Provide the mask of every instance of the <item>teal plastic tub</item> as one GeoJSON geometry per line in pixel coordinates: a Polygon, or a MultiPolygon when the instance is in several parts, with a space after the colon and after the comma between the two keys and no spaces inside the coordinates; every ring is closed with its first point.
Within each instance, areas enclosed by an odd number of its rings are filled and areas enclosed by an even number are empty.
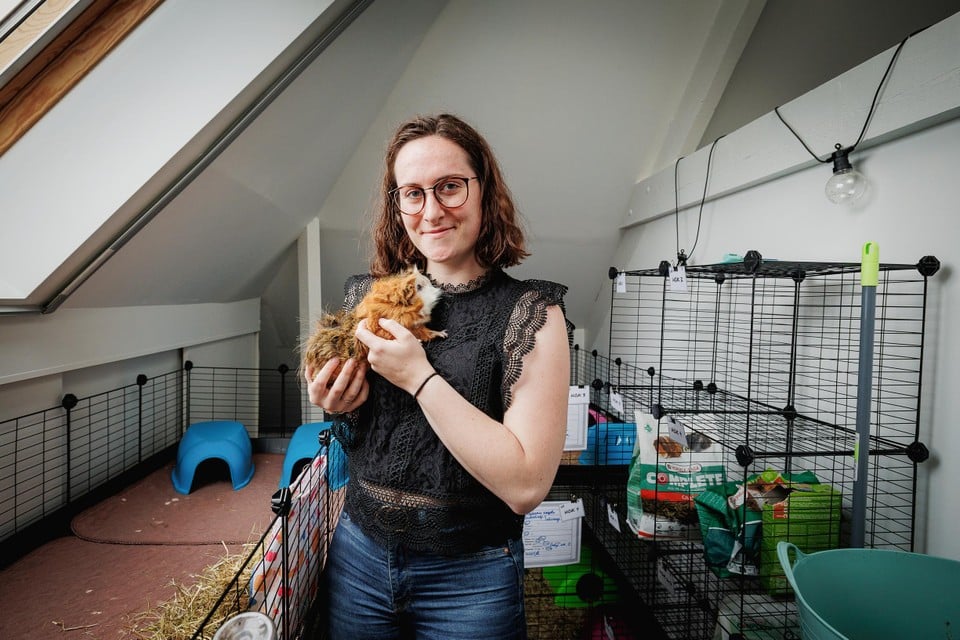
{"type": "Polygon", "coordinates": [[[802,638],[806,640],[960,640],[960,562],[922,554],[880,549],[835,549],[806,554],[790,542],[780,541],[777,547],[779,560],[795,593],[802,638]]]}

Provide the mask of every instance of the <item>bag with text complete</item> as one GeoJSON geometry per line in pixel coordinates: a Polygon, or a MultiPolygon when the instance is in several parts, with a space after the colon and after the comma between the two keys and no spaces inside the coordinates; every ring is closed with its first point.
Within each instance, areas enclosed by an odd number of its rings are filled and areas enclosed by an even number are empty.
{"type": "Polygon", "coordinates": [[[631,530],[641,538],[686,538],[698,535],[698,519],[693,497],[710,487],[723,485],[726,481],[722,450],[719,444],[702,434],[693,432],[685,435],[686,447],[668,432],[665,420],[659,421],[649,414],[636,410],[637,438],[627,480],[627,523],[631,530]]]}

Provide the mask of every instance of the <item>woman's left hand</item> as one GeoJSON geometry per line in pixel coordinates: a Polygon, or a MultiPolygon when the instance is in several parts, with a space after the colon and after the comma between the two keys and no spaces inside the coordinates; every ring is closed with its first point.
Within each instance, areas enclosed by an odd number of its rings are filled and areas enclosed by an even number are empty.
{"type": "Polygon", "coordinates": [[[384,339],[370,331],[366,326],[367,320],[362,321],[358,326],[355,334],[358,340],[367,346],[369,350],[367,358],[370,368],[394,385],[412,394],[423,379],[434,371],[419,340],[405,327],[392,319],[379,319],[379,326],[392,335],[394,339],[384,339]]]}
{"type": "Polygon", "coordinates": [[[369,386],[366,380],[366,365],[353,358],[346,360],[341,368],[339,359],[333,358],[320,367],[310,364],[306,364],[304,374],[310,402],[330,413],[343,413],[355,410],[366,401],[369,391],[369,386]]]}

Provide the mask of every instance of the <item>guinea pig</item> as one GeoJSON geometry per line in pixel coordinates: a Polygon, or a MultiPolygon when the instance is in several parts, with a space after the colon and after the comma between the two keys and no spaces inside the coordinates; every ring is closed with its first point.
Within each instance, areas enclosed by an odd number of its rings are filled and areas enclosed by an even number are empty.
{"type": "Polygon", "coordinates": [[[367,329],[384,339],[393,339],[392,335],[378,325],[381,318],[393,319],[408,329],[422,342],[447,336],[446,331],[435,331],[426,327],[436,302],[441,298],[442,291],[433,285],[415,266],[401,273],[376,279],[371,283],[369,291],[354,309],[323,315],[302,348],[301,371],[309,364],[317,369],[330,359],[336,357],[342,362],[349,358],[366,359],[368,348],[354,336],[359,321],[366,320],[367,329]]]}

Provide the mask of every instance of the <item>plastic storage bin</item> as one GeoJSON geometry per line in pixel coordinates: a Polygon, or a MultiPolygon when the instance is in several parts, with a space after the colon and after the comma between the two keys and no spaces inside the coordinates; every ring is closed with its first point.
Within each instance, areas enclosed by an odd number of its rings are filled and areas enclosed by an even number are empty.
{"type": "Polygon", "coordinates": [[[880,549],[835,549],[805,554],[790,542],[780,541],[778,545],[778,557],[788,579],[795,592],[803,640],[893,640],[950,639],[960,637],[960,598],[957,591],[960,580],[960,562],[922,554],[880,549]]]}

